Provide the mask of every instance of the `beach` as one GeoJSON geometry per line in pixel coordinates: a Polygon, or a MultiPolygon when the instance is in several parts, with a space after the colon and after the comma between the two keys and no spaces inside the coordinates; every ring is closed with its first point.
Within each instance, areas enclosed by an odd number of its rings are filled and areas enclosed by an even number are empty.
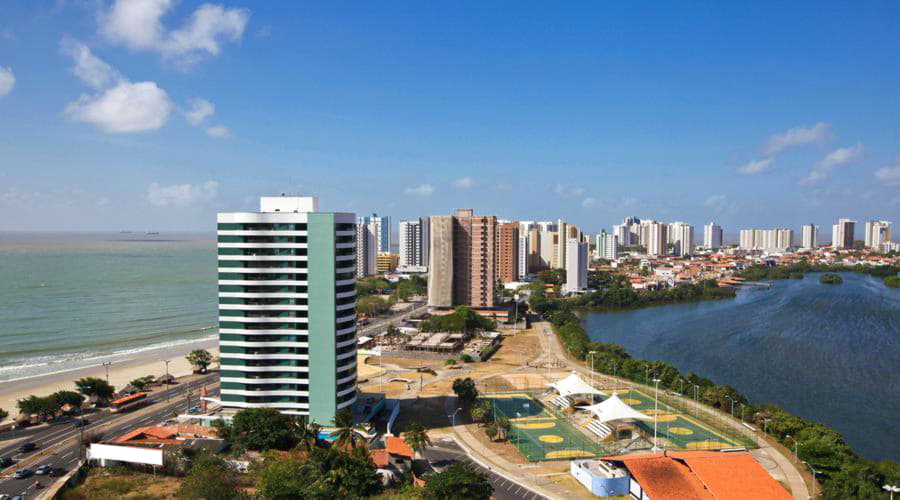
{"type": "MultiPolygon", "coordinates": [[[[187,354],[196,349],[206,349],[216,358],[219,352],[217,339],[204,339],[196,342],[180,344],[175,346],[143,351],[132,358],[112,359],[109,368],[109,382],[118,390],[128,384],[131,380],[148,375],[159,376],[166,374],[166,366],[163,360],[170,360],[167,372],[176,377],[188,375],[192,372],[192,368],[185,358],[187,354]]],[[[12,420],[18,413],[16,402],[31,395],[45,396],[60,390],[75,390],[74,380],[84,377],[95,377],[106,378],[106,368],[101,364],[94,366],[86,367],[0,383],[0,407],[11,414],[5,421],[12,420]]]]}

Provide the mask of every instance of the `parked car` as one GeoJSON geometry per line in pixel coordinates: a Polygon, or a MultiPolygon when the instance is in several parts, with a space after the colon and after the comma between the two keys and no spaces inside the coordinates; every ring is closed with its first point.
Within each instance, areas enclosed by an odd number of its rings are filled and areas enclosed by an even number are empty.
{"type": "Polygon", "coordinates": [[[11,497],[9,495],[5,494],[0,494],[0,500],[10,500],[11,497]]]}
{"type": "Polygon", "coordinates": [[[40,475],[47,475],[51,470],[51,466],[46,464],[45,464],[38,466],[35,472],[35,474],[40,475]]]}
{"type": "Polygon", "coordinates": [[[194,406],[189,409],[189,413],[200,413],[201,411],[201,407],[199,406],[194,406]]]}
{"type": "Polygon", "coordinates": [[[87,419],[81,418],[83,419],[76,419],[74,422],[74,427],[78,428],[86,426],[90,424],[90,421],[87,419]]]}
{"type": "Polygon", "coordinates": [[[59,477],[65,475],[68,471],[64,468],[60,467],[56,467],[51,470],[48,475],[51,477],[59,477]]]}
{"type": "Polygon", "coordinates": [[[7,467],[11,466],[14,462],[12,458],[7,456],[3,456],[5,457],[0,457],[0,467],[7,467]]]}
{"type": "Polygon", "coordinates": [[[24,469],[18,469],[14,474],[14,478],[17,479],[23,479],[28,477],[32,475],[33,471],[32,470],[27,468],[22,468],[24,469]]]}
{"type": "Polygon", "coordinates": [[[34,450],[38,447],[35,443],[31,442],[27,442],[20,445],[17,450],[20,453],[26,453],[34,450]]]}
{"type": "Polygon", "coordinates": [[[177,425],[178,423],[178,421],[174,419],[169,419],[165,421],[163,425],[168,426],[173,425],[177,425]]]}

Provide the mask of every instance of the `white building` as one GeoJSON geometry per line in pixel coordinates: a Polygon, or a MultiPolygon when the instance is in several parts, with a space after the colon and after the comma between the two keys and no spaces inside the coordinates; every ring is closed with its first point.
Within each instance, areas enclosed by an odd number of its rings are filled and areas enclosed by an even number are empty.
{"type": "Polygon", "coordinates": [[[652,220],[648,221],[641,221],[640,228],[640,236],[639,240],[641,245],[645,247],[648,255],[655,256],[667,255],[668,243],[668,225],[652,220]]]}
{"type": "Polygon", "coordinates": [[[891,241],[891,227],[892,223],[887,221],[869,221],[865,223],[865,246],[869,248],[879,249],[886,243],[891,241]]]}
{"type": "Polygon", "coordinates": [[[351,213],[325,213],[317,211],[317,199],[312,197],[263,197],[258,212],[218,213],[218,273],[221,406],[228,408],[274,408],[284,413],[309,416],[312,421],[328,425],[339,410],[352,406],[356,399],[356,343],[355,216],[351,213]]]}
{"type": "Polygon", "coordinates": [[[667,232],[667,242],[673,245],[673,255],[678,256],[686,256],[691,254],[694,246],[693,242],[694,234],[694,230],[692,226],[684,222],[677,221],[668,225],[667,232]]]}
{"type": "Polygon", "coordinates": [[[372,216],[358,217],[357,224],[373,224],[375,235],[376,252],[391,252],[391,219],[387,216],[380,216],[373,214],[372,216]]]}
{"type": "Polygon", "coordinates": [[[549,269],[554,263],[554,258],[555,246],[554,241],[556,237],[557,227],[555,224],[548,222],[540,222],[539,240],[538,245],[539,250],[540,266],[541,269],[549,269]]]}
{"type": "Polygon", "coordinates": [[[399,226],[399,257],[398,270],[409,269],[427,269],[430,236],[430,227],[428,218],[421,218],[414,220],[408,220],[400,221],[399,226]]]}
{"type": "Polygon", "coordinates": [[[839,219],[838,223],[832,226],[832,245],[833,249],[852,249],[854,240],[855,230],[855,221],[843,218],[839,219]]]}
{"type": "Polygon", "coordinates": [[[595,250],[594,255],[596,259],[600,259],[615,260],[618,256],[618,236],[614,234],[608,234],[605,230],[601,230],[600,234],[596,235],[595,240],[595,250]]]}
{"type": "Polygon", "coordinates": [[[568,238],[566,245],[566,263],[567,261],[565,291],[568,293],[575,293],[583,291],[587,289],[588,264],[588,244],[580,241],[576,238],[568,238]]]}
{"type": "MultiPolygon", "coordinates": [[[[357,243],[355,251],[356,255],[356,261],[355,265],[357,277],[363,277],[375,274],[377,266],[377,233],[378,229],[376,225],[372,223],[363,223],[357,222],[355,226],[357,243]]],[[[358,221],[364,219],[359,217],[358,221]]]]}
{"type": "Polygon", "coordinates": [[[793,246],[794,234],[793,230],[784,228],[778,228],[774,229],[746,229],[740,231],[739,245],[742,250],[761,250],[769,252],[782,252],[793,246]]]}
{"type": "Polygon", "coordinates": [[[723,245],[723,231],[722,227],[714,222],[711,222],[704,226],[704,247],[708,249],[717,249],[723,245]]]}
{"type": "Polygon", "coordinates": [[[818,245],[818,233],[819,229],[817,225],[811,224],[806,224],[802,226],[802,243],[801,247],[804,249],[815,249],[818,245]]]}

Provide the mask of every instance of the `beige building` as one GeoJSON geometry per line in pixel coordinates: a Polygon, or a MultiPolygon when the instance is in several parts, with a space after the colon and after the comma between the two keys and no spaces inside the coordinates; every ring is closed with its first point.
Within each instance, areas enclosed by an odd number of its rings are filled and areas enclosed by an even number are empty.
{"type": "Polygon", "coordinates": [[[518,280],[519,270],[519,257],[518,253],[519,247],[519,222],[506,222],[497,224],[496,251],[496,259],[495,272],[497,280],[501,283],[506,283],[518,280]]]}
{"type": "Polygon", "coordinates": [[[457,305],[468,305],[476,307],[493,307],[496,278],[496,258],[497,220],[495,216],[475,216],[472,209],[456,210],[455,216],[431,216],[430,256],[429,267],[429,305],[436,307],[451,307],[457,305]]]}
{"type": "Polygon", "coordinates": [[[399,255],[387,252],[378,252],[376,260],[376,273],[381,274],[391,272],[397,268],[399,263],[399,255]]]}

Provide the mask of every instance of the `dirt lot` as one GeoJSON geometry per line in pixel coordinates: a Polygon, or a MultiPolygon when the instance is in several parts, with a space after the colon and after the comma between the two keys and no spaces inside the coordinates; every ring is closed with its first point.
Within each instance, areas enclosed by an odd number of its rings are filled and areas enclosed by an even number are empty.
{"type": "Polygon", "coordinates": [[[75,488],[67,491],[62,496],[63,500],[119,499],[144,500],[161,500],[176,499],[175,493],[180,485],[179,478],[148,474],[115,468],[92,468],[83,482],[75,488]]]}

